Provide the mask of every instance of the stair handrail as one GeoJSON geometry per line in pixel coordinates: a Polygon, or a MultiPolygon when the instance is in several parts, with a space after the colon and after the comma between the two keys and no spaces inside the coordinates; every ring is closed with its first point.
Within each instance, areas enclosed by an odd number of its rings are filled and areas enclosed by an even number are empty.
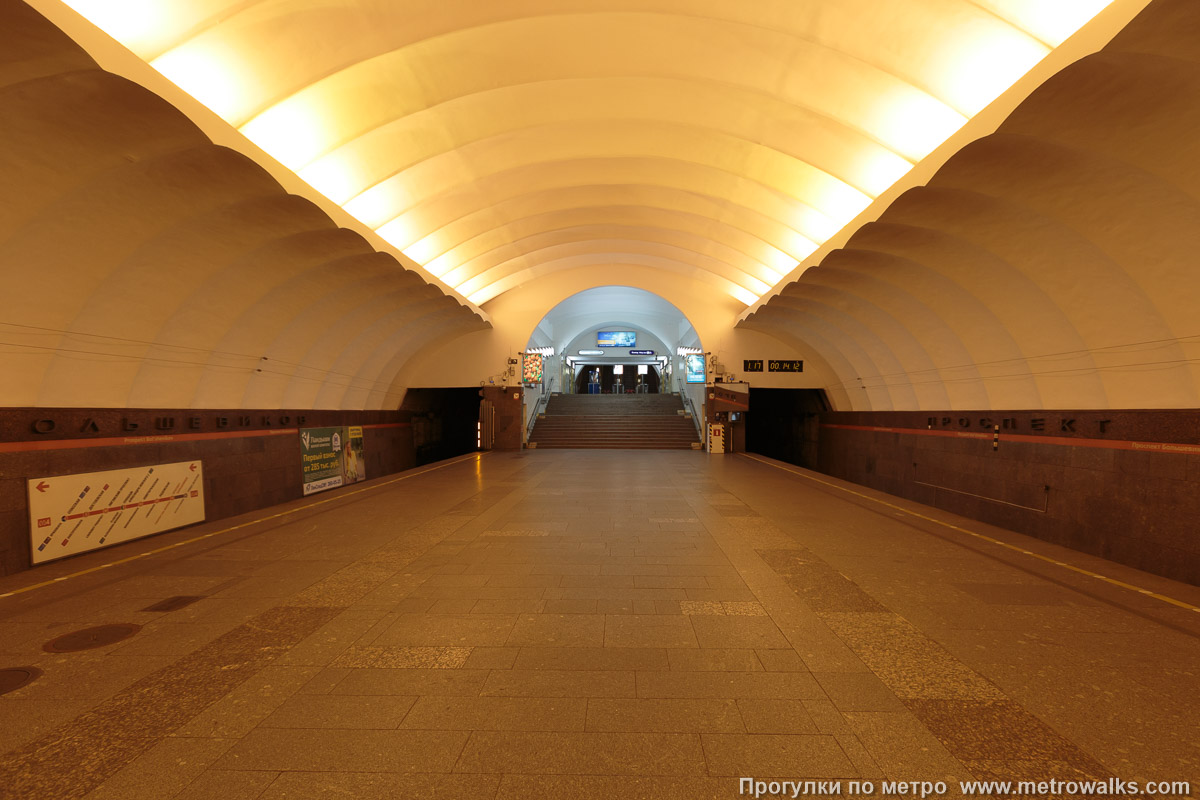
{"type": "Polygon", "coordinates": [[[676,384],[678,392],[682,399],[687,411],[690,413],[700,441],[704,442],[704,432],[700,415],[696,412],[694,404],[690,396],[686,391],[686,384],[677,380],[676,384]]]}
{"type": "Polygon", "coordinates": [[[554,384],[557,376],[550,376],[544,385],[532,412],[527,418],[524,433],[524,440],[523,444],[527,444],[530,440],[533,429],[539,416],[546,408],[553,389],[554,384]]]}

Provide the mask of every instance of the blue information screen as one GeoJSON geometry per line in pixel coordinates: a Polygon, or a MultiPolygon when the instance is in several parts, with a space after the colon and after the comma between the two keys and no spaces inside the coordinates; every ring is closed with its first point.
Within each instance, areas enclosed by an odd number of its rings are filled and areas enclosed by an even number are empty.
{"type": "Polygon", "coordinates": [[[629,348],[636,347],[637,340],[635,331],[599,331],[597,334],[597,347],[622,347],[629,348]]]}

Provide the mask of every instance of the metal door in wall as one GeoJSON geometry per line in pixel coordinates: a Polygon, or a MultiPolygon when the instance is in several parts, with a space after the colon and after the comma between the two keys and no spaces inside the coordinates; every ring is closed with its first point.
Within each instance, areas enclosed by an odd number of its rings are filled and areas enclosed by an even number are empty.
{"type": "Polygon", "coordinates": [[[477,446],[479,450],[491,450],[495,440],[495,427],[496,415],[494,403],[487,399],[481,399],[479,407],[479,412],[477,446]]]}

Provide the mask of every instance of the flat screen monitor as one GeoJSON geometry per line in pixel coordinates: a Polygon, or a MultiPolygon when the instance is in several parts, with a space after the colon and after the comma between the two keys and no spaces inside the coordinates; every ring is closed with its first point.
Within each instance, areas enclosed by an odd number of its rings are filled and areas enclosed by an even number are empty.
{"type": "Polygon", "coordinates": [[[599,331],[597,334],[597,347],[614,347],[629,348],[636,347],[637,339],[635,331],[599,331]]]}
{"type": "Polygon", "coordinates": [[[685,361],[686,383],[698,383],[702,384],[706,382],[705,356],[702,354],[685,355],[685,361]]]}

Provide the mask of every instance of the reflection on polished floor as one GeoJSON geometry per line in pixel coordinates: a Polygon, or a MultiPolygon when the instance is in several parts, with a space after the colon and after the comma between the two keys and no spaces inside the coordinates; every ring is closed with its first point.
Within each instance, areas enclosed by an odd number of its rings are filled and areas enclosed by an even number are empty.
{"type": "Polygon", "coordinates": [[[0,780],[5,798],[593,798],[738,797],[738,778],[945,781],[956,796],[959,780],[1105,778],[1200,781],[1200,613],[1019,552],[1025,549],[1187,604],[1200,605],[1200,590],[845,484],[772,462],[687,452],[529,451],[471,456],[237,519],[211,523],[0,579],[0,594],[66,578],[0,599],[0,667],[36,666],[43,676],[0,697],[0,780]],[[62,634],[111,622],[141,625],[135,635],[96,649],[48,654],[42,645],[62,634]],[[938,523],[940,519],[1018,546],[1011,550],[938,523]],[[175,611],[146,611],[152,604],[182,596],[175,611]]]}

